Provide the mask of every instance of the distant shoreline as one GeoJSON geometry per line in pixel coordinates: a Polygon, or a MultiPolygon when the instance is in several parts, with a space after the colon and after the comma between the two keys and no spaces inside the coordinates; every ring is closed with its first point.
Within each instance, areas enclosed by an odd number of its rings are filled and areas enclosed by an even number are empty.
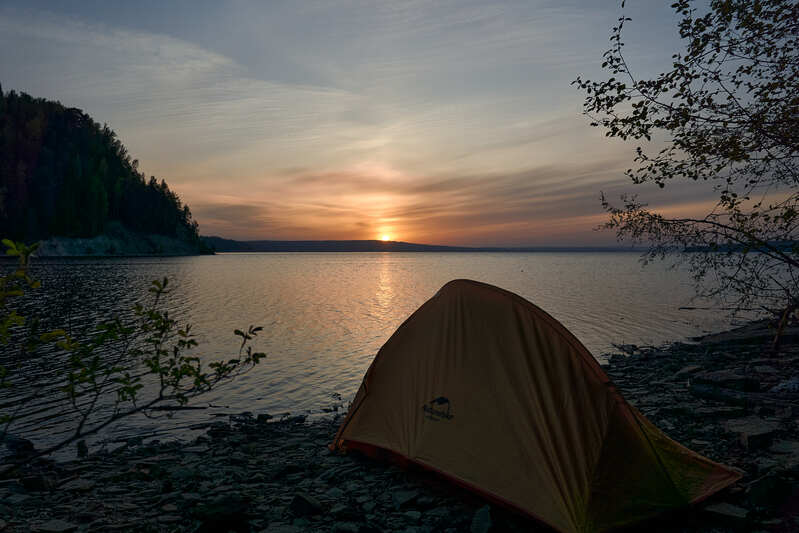
{"type": "Polygon", "coordinates": [[[269,240],[251,241],[239,241],[217,237],[201,237],[204,243],[218,253],[252,253],[275,252],[473,252],[518,252],[526,253],[533,252],[639,252],[643,249],[626,247],[566,246],[489,247],[471,247],[421,244],[398,241],[356,240],[284,241],[269,240]]]}

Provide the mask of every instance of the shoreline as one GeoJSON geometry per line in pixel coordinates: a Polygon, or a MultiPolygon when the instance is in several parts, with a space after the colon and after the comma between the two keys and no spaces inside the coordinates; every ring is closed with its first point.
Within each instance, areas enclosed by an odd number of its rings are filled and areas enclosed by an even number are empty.
{"type": "MultiPolygon", "coordinates": [[[[0,531],[183,531],[212,532],[223,526],[236,531],[292,532],[325,530],[338,532],[527,531],[539,524],[495,506],[420,469],[407,470],[350,454],[342,457],[327,450],[342,418],[341,413],[309,422],[302,416],[279,421],[246,414],[229,416],[229,422],[211,422],[206,433],[189,442],[145,442],[137,437],[113,450],[101,450],[88,457],[65,462],[39,461],[0,482],[0,531]]],[[[675,441],[718,462],[740,469],[744,478],[706,502],[646,525],[656,531],[735,531],[740,530],[791,531],[799,527],[799,379],[799,344],[793,335],[788,337],[776,359],[767,352],[766,330],[749,326],[702,337],[693,343],[676,342],[663,347],[624,346],[629,355],[613,354],[603,368],[625,398],[675,441]]]]}

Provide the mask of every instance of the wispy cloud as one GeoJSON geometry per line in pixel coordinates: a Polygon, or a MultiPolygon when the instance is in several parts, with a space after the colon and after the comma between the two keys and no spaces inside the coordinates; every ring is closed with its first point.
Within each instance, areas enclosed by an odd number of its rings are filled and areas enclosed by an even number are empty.
{"type": "Polygon", "coordinates": [[[149,24],[99,15],[89,8],[53,4],[43,8],[12,1],[0,9],[0,79],[5,90],[18,89],[80,107],[116,130],[144,171],[166,178],[193,210],[203,232],[243,238],[372,238],[386,232],[405,240],[470,244],[597,243],[593,228],[600,215],[598,190],[617,191],[626,183],[620,171],[629,164],[631,147],[607,141],[580,116],[580,96],[568,83],[597,59],[597,36],[603,44],[615,11],[574,2],[536,1],[527,3],[327,0],[281,4],[237,2],[204,17],[200,8],[191,11],[192,27],[181,31],[179,5],[161,5],[165,23],[149,24]]]}

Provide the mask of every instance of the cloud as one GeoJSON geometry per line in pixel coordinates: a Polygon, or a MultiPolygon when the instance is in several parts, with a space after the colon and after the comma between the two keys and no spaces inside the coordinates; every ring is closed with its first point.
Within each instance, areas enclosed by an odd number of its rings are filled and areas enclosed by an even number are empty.
{"type": "MultiPolygon", "coordinates": [[[[238,2],[209,16],[201,9],[191,11],[191,25],[175,23],[186,18],[179,5],[163,5],[164,24],[139,25],[97,16],[95,10],[52,4],[49,12],[26,6],[0,8],[0,72],[5,90],[13,88],[80,107],[115,130],[146,173],[165,178],[191,208],[204,233],[241,238],[371,238],[385,232],[405,240],[459,244],[556,244],[560,242],[597,242],[591,229],[601,215],[598,190],[614,193],[627,186],[621,170],[631,161],[631,147],[606,139],[580,115],[581,95],[568,84],[585,65],[599,60],[596,43],[585,36],[599,34],[603,46],[616,12],[571,2],[518,3],[320,0],[285,4],[238,2]]],[[[662,201],[671,206],[679,197],[672,192],[662,201]]],[[[679,201],[695,201],[687,194],[679,201]]]]}

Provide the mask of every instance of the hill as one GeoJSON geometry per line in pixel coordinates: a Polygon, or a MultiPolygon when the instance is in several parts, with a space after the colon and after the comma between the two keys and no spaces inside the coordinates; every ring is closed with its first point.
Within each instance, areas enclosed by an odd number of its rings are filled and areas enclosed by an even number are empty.
{"type": "Polygon", "coordinates": [[[209,248],[217,252],[594,252],[637,251],[633,248],[627,247],[593,247],[545,246],[511,247],[475,247],[453,246],[421,244],[398,241],[364,240],[330,240],[308,241],[288,241],[266,240],[242,241],[227,239],[215,236],[202,236],[201,241],[209,248]]]}
{"type": "Polygon", "coordinates": [[[100,125],[80,109],[66,107],[59,103],[12,91],[4,93],[0,87],[0,236],[30,242],[58,237],[71,238],[91,238],[101,236],[116,223],[133,235],[158,235],[197,247],[200,243],[197,223],[192,218],[190,209],[166,183],[151,176],[148,180],[138,169],[138,161],[132,158],[114,132],[106,125],[100,125]]]}
{"type": "Polygon", "coordinates": [[[382,251],[409,252],[425,251],[429,252],[450,251],[471,251],[471,248],[419,244],[395,241],[365,240],[353,240],[289,241],[264,240],[250,241],[238,241],[212,236],[201,238],[205,245],[218,252],[378,252],[382,251]]]}

